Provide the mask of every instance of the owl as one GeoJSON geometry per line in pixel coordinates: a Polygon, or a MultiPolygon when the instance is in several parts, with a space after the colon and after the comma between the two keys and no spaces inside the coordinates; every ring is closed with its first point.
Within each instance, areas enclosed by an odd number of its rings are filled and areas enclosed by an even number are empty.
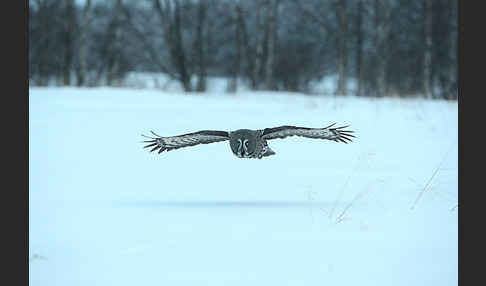
{"type": "Polygon", "coordinates": [[[223,141],[229,141],[230,147],[233,154],[239,158],[257,158],[259,159],[277,154],[267,145],[267,140],[296,136],[319,139],[325,139],[345,143],[352,142],[353,131],[343,129],[349,126],[334,127],[335,123],[323,128],[313,128],[290,126],[283,126],[258,130],[242,129],[228,132],[224,131],[206,130],[175,136],[163,137],[151,131],[155,137],[141,135],[151,140],[142,141],[148,144],[143,148],[153,147],[150,152],[157,150],[159,154],[164,151],[169,151],[181,148],[202,144],[206,144],[223,141]]]}

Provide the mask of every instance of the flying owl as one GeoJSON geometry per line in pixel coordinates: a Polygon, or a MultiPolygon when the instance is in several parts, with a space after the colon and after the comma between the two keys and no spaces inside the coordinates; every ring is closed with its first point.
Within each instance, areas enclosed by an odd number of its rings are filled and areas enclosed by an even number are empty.
{"type": "Polygon", "coordinates": [[[164,137],[158,135],[152,131],[150,132],[156,137],[141,135],[151,140],[142,141],[149,144],[143,148],[153,147],[150,152],[158,150],[158,153],[201,144],[206,144],[229,140],[231,150],[236,157],[241,158],[261,158],[270,156],[276,153],[267,145],[267,140],[297,136],[319,139],[325,139],[344,143],[351,142],[351,139],[353,131],[343,129],[349,126],[331,128],[335,125],[335,123],[323,128],[313,128],[290,126],[283,126],[272,128],[267,128],[260,130],[241,129],[229,132],[224,131],[206,130],[176,136],[164,137]]]}

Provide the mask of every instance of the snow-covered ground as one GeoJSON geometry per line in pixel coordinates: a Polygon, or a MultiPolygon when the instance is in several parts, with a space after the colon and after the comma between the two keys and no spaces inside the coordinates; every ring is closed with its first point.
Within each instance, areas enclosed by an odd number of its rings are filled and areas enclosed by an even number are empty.
{"type": "Polygon", "coordinates": [[[155,90],[100,88],[31,88],[29,98],[29,285],[371,285],[458,285],[458,249],[457,102],[316,96],[281,93],[194,94],[166,93],[155,90]],[[349,144],[293,137],[268,142],[277,155],[260,160],[239,159],[232,155],[227,142],[196,146],[160,154],[150,153],[143,147],[141,133],[155,132],[166,136],[182,134],[203,129],[230,130],[245,128],[255,129],[285,125],[322,127],[334,122],[355,129],[357,139],[349,144]]]}

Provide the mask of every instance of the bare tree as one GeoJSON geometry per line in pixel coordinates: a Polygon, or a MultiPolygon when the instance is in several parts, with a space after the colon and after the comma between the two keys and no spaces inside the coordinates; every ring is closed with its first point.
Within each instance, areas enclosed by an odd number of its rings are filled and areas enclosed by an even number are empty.
{"type": "Polygon", "coordinates": [[[355,27],[356,25],[356,67],[357,87],[356,96],[362,96],[363,73],[362,75],[363,69],[363,52],[364,30],[363,20],[364,16],[364,0],[357,0],[357,13],[355,18],[356,22],[355,27]]]}
{"type": "Polygon", "coordinates": [[[197,91],[202,92],[206,90],[206,78],[207,74],[205,52],[204,50],[206,45],[205,44],[204,30],[205,26],[207,11],[207,0],[200,0],[198,6],[198,13],[197,34],[196,43],[195,47],[196,53],[196,59],[198,67],[198,74],[197,91]]]}
{"type": "Polygon", "coordinates": [[[191,76],[187,66],[187,56],[184,48],[184,44],[182,34],[182,4],[180,0],[164,0],[162,4],[159,0],[153,0],[155,8],[158,13],[164,32],[164,43],[168,46],[170,57],[171,66],[175,67],[178,80],[180,81],[185,91],[192,91],[191,76]]]}
{"type": "Polygon", "coordinates": [[[239,28],[241,43],[242,49],[241,47],[242,56],[245,55],[246,62],[247,66],[246,74],[248,78],[252,79],[253,83],[253,74],[255,61],[254,60],[254,54],[250,44],[250,38],[244,16],[243,8],[240,1],[237,6],[237,24],[239,28]]]}
{"type": "Polygon", "coordinates": [[[347,76],[348,54],[348,45],[347,47],[348,35],[347,0],[338,0],[336,10],[339,21],[339,32],[337,37],[338,41],[338,51],[339,55],[338,72],[338,82],[336,94],[340,95],[347,95],[347,76]]]}
{"type": "Polygon", "coordinates": [[[387,42],[389,34],[390,27],[389,23],[390,19],[390,0],[375,0],[375,42],[376,52],[375,56],[376,60],[376,91],[378,96],[387,96],[387,85],[386,72],[388,55],[387,46],[387,42]]]}
{"type": "Polygon", "coordinates": [[[121,0],[116,0],[114,4],[114,8],[111,9],[109,16],[110,18],[107,26],[102,34],[102,44],[100,48],[100,58],[97,70],[97,82],[99,83],[102,78],[106,78],[106,85],[113,85],[117,79],[119,81],[122,74],[122,64],[121,64],[124,48],[122,44],[122,26],[121,28],[124,6],[121,0]]]}
{"type": "Polygon", "coordinates": [[[238,80],[240,76],[242,51],[242,41],[244,25],[244,20],[243,20],[241,4],[239,0],[235,0],[235,8],[234,15],[232,20],[234,24],[233,26],[235,31],[235,40],[234,44],[235,49],[235,53],[234,61],[232,69],[232,77],[228,89],[229,92],[233,92],[237,91],[238,87],[238,80]]]}
{"type": "Polygon", "coordinates": [[[457,13],[457,0],[447,0],[449,5],[447,14],[449,19],[449,33],[448,54],[449,66],[447,79],[448,83],[447,92],[449,98],[456,98],[458,91],[457,86],[458,76],[457,71],[458,59],[457,55],[458,49],[457,50],[458,40],[458,36],[457,13]]]}
{"type": "Polygon", "coordinates": [[[67,0],[64,8],[63,31],[64,55],[63,68],[62,66],[63,74],[63,85],[71,85],[71,74],[73,63],[73,44],[77,26],[76,17],[76,13],[74,4],[74,0],[67,0]]]}
{"type": "Polygon", "coordinates": [[[280,2],[277,0],[269,0],[269,6],[267,11],[268,25],[267,53],[267,56],[265,70],[265,86],[267,90],[271,90],[275,88],[273,72],[274,70],[275,55],[276,35],[276,28],[278,4],[280,2]]]}
{"type": "Polygon", "coordinates": [[[260,89],[260,83],[263,82],[260,78],[262,68],[264,59],[263,58],[263,53],[265,30],[265,16],[266,0],[257,0],[256,23],[257,27],[256,31],[256,46],[255,50],[254,63],[252,75],[252,89],[260,89]]]}
{"type": "Polygon", "coordinates": [[[38,20],[39,22],[39,35],[37,40],[38,58],[38,76],[39,80],[38,82],[40,86],[47,86],[49,77],[51,71],[50,70],[51,63],[49,55],[52,45],[53,45],[52,36],[54,28],[53,18],[50,15],[54,9],[58,8],[54,6],[59,5],[59,4],[53,1],[45,0],[36,0],[38,20]]]}
{"type": "MultiPolygon", "coordinates": [[[[141,47],[144,51],[143,55],[148,55],[149,60],[148,61],[160,71],[168,75],[172,79],[179,81],[179,78],[176,72],[172,71],[174,70],[170,68],[170,62],[164,59],[161,51],[154,42],[154,35],[150,34],[149,29],[144,26],[139,25],[136,18],[137,14],[132,10],[128,9],[124,9],[124,13],[127,20],[127,24],[130,32],[133,34],[140,44],[141,47]]],[[[142,20],[148,16],[144,15],[139,15],[142,20]]]]}
{"type": "Polygon", "coordinates": [[[121,42],[121,37],[122,31],[121,26],[122,8],[122,0],[116,0],[115,13],[109,29],[109,33],[112,34],[107,38],[111,40],[108,44],[109,47],[107,67],[107,84],[112,86],[114,78],[118,78],[119,67],[120,63],[120,54],[122,49],[121,42]]]}
{"type": "Polygon", "coordinates": [[[432,55],[433,51],[432,34],[432,1],[428,0],[424,0],[423,3],[424,29],[424,45],[423,76],[423,93],[426,98],[433,98],[432,89],[432,76],[431,72],[432,68],[432,55]]]}
{"type": "Polygon", "coordinates": [[[87,71],[87,50],[90,28],[90,20],[89,15],[91,7],[92,1],[90,0],[86,0],[85,4],[83,9],[81,22],[79,27],[80,31],[79,48],[79,67],[77,75],[77,85],[82,87],[85,83],[87,71]]]}

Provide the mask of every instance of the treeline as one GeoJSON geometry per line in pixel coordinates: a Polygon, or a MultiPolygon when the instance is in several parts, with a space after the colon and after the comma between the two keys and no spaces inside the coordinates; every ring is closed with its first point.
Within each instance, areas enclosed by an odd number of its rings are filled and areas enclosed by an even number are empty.
{"type": "Polygon", "coordinates": [[[95,86],[100,85],[120,85],[128,71],[162,72],[181,83],[185,91],[206,91],[207,76],[222,76],[230,78],[228,90],[235,91],[242,82],[256,90],[278,90],[311,92],[311,83],[329,75],[337,75],[336,94],[366,96],[423,96],[429,98],[457,98],[458,9],[456,0],[205,0],[113,0],[109,1],[31,0],[29,4],[29,84],[44,86],[53,81],[57,85],[95,86]]]}

